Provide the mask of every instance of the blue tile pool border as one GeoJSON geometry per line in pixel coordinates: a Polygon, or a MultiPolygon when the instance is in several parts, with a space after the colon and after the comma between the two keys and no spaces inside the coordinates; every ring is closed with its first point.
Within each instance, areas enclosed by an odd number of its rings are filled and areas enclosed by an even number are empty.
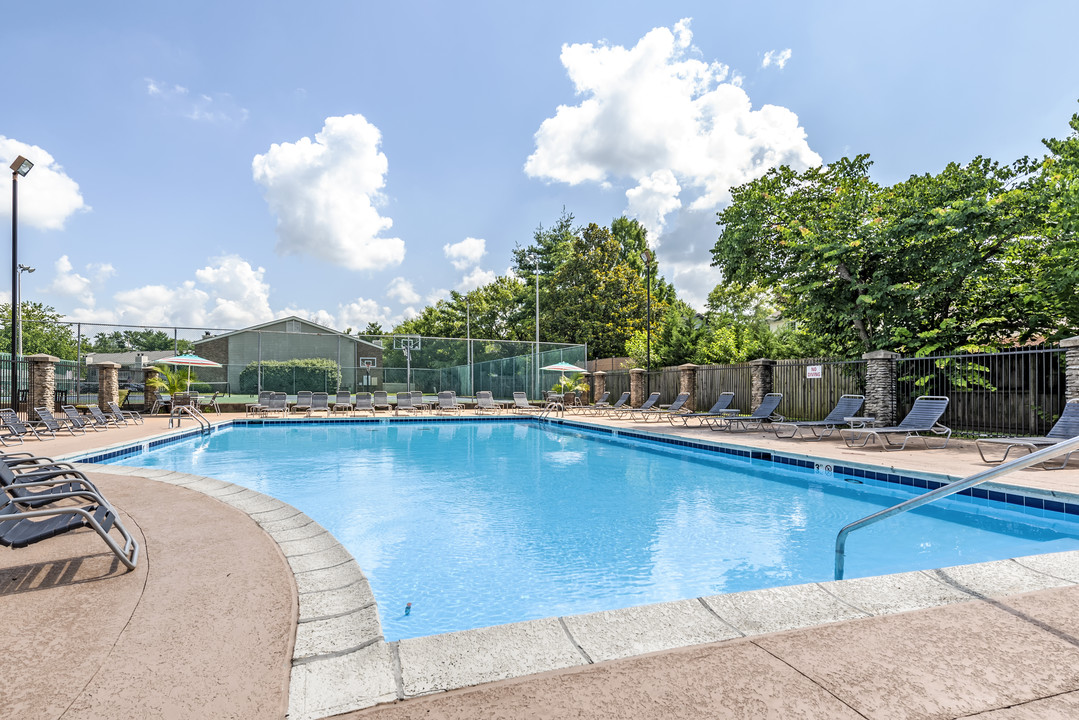
{"type": "MultiPolygon", "coordinates": [[[[211,426],[209,433],[219,432],[234,426],[268,426],[289,425],[300,426],[346,424],[437,423],[454,423],[527,422],[545,424],[593,434],[632,439],[640,442],[687,448],[749,460],[757,460],[861,480],[869,480],[931,490],[944,486],[952,480],[904,473],[872,466],[865,467],[849,464],[840,464],[831,459],[788,455],[769,450],[759,450],[667,435],[649,433],[629,428],[619,428],[559,418],[543,418],[525,415],[482,417],[430,417],[314,418],[293,419],[285,418],[253,418],[233,419],[211,426]]],[[[959,491],[955,496],[1000,502],[1021,507],[1079,517],[1079,496],[1053,492],[1050,497],[1030,493],[1028,489],[1005,485],[988,483],[984,485],[959,491]]],[[[67,461],[95,463],[131,456],[207,433],[198,427],[187,431],[83,454],[63,457],[67,461]]]]}

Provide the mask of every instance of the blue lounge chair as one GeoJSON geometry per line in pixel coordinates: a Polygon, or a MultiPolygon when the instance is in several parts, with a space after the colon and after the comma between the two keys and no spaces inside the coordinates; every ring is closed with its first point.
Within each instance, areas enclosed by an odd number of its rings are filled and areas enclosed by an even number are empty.
{"type": "Polygon", "coordinates": [[[783,393],[767,393],[754,411],[748,415],[740,415],[734,414],[718,416],[707,420],[711,430],[744,431],[761,429],[763,422],[767,420],[775,422],[784,420],[783,416],[775,412],[783,398],[783,393]]]}
{"type": "Polygon", "coordinates": [[[676,419],[681,421],[683,426],[690,427],[692,421],[698,426],[703,426],[708,419],[720,416],[732,414],[737,414],[739,411],[735,409],[728,409],[736,394],[729,392],[722,392],[716,402],[707,412],[683,413],[666,416],[670,423],[674,425],[676,419]]]}
{"type": "Polygon", "coordinates": [[[839,399],[836,405],[824,419],[815,421],[793,421],[773,422],[770,427],[775,434],[777,438],[792,438],[797,437],[818,441],[830,436],[840,427],[849,424],[845,419],[855,417],[861,409],[864,403],[864,395],[846,394],[839,399]],[[811,436],[804,435],[803,430],[810,430],[811,436]]]}
{"type": "Polygon", "coordinates": [[[622,419],[628,417],[632,417],[633,414],[651,409],[659,400],[660,392],[652,392],[639,408],[613,406],[607,413],[607,416],[616,419],[622,419]]]}
{"type": "Polygon", "coordinates": [[[577,412],[585,414],[594,414],[599,410],[605,410],[610,408],[609,399],[611,392],[604,392],[595,403],[588,405],[575,405],[566,409],[572,412],[577,412]]]}
{"type": "MultiPolygon", "coordinates": [[[[1063,412],[1048,433],[1042,437],[979,438],[975,441],[983,461],[990,464],[1003,463],[1014,448],[1030,453],[1056,444],[1064,440],[1079,436],[1079,399],[1066,402],[1063,412]],[[1004,448],[1004,454],[999,458],[988,458],[984,450],[994,446],[1004,448]]],[[[1044,469],[1061,469],[1066,466],[1072,453],[1066,453],[1059,465],[1050,465],[1046,462],[1039,465],[1044,469]]]]}
{"type": "Polygon", "coordinates": [[[871,442],[876,442],[886,450],[904,450],[911,439],[921,439],[927,449],[944,449],[950,440],[951,430],[938,422],[948,406],[949,398],[941,396],[921,396],[916,399],[912,408],[905,418],[897,426],[853,429],[841,429],[840,433],[848,447],[865,447],[871,442]],[[932,446],[926,433],[938,436],[944,435],[944,442],[938,446],[932,446]],[[894,442],[890,436],[903,436],[902,443],[894,442]]]}
{"type": "Polygon", "coordinates": [[[680,393],[668,407],[656,409],[644,409],[630,414],[631,420],[647,422],[654,420],[659,421],[670,416],[689,413],[682,409],[689,398],[689,393],[680,393]]]}

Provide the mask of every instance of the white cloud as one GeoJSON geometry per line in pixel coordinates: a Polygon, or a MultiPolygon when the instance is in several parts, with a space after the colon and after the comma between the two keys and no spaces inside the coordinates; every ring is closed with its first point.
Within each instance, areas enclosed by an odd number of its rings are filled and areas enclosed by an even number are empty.
{"type": "Polygon", "coordinates": [[[444,245],[443,250],[445,255],[457,270],[464,270],[478,263],[486,253],[484,239],[468,237],[457,243],[444,245]]]}
{"type": "Polygon", "coordinates": [[[115,275],[116,271],[115,267],[110,263],[99,263],[94,262],[86,264],[87,270],[93,277],[95,282],[100,283],[115,275]]]}
{"type": "MultiPolygon", "coordinates": [[[[92,209],[84,201],[77,183],[69,177],[51,155],[42,148],[0,135],[0,157],[14,159],[21,155],[35,164],[26,176],[19,179],[18,206],[18,220],[20,225],[46,230],[62,230],[68,218],[79,212],[87,212],[92,209]]],[[[11,175],[4,166],[3,188],[7,198],[11,197],[11,175]]],[[[0,216],[11,217],[11,202],[0,202],[0,216]]]]}
{"type": "Polygon", "coordinates": [[[249,118],[249,111],[239,105],[230,93],[218,93],[211,95],[203,93],[193,94],[183,85],[163,83],[151,78],[145,78],[148,95],[164,105],[169,112],[195,121],[228,124],[241,124],[249,118]]]}
{"type": "Polygon", "coordinates": [[[419,294],[416,292],[412,283],[403,277],[396,277],[390,282],[386,295],[397,300],[401,303],[407,305],[418,303],[421,299],[419,294]]]}
{"type": "Polygon", "coordinates": [[[255,268],[237,255],[228,255],[211,260],[218,264],[205,267],[196,271],[195,276],[197,281],[208,290],[214,305],[207,313],[207,323],[217,327],[242,327],[269,320],[273,315],[269,301],[269,285],[264,281],[265,270],[261,267],[255,268]]]}
{"type": "Polygon", "coordinates": [[[91,290],[92,286],[91,280],[75,272],[72,264],[67,255],[63,255],[54,263],[55,273],[54,279],[46,290],[53,293],[77,299],[91,309],[95,304],[94,296],[91,290]]]}
{"type": "Polygon", "coordinates": [[[254,180],[265,188],[265,196],[270,209],[277,217],[277,251],[283,254],[307,254],[353,270],[376,270],[400,264],[404,260],[405,244],[401,239],[381,236],[392,227],[392,220],[379,214],[378,207],[384,203],[382,192],[388,167],[387,157],[379,150],[381,132],[360,114],[328,118],[313,142],[305,137],[294,143],[273,144],[266,154],[256,155],[252,162],[254,180]]]}
{"type": "Polygon", "coordinates": [[[655,238],[664,230],[669,214],[678,210],[714,210],[729,199],[729,190],[783,163],[798,169],[819,165],[821,158],[811,150],[796,115],[786,108],[767,104],[754,111],[749,97],[725,64],[697,59],[688,20],[682,20],[672,28],[655,28],[632,47],[580,44],[562,46],[561,60],[581,100],[577,105],[560,105],[553,116],[543,121],[535,135],[536,149],[526,161],[525,172],[532,177],[574,185],[585,182],[608,184],[628,181],[633,187],[627,192],[628,212],[640,218],[655,238]]]}
{"type": "Polygon", "coordinates": [[[209,294],[197,287],[194,281],[187,280],[174,287],[159,284],[142,286],[138,288],[118,292],[113,296],[115,322],[142,325],[162,325],[207,326],[206,306],[210,298],[209,294]]]}
{"type": "Polygon", "coordinates": [[[492,271],[475,268],[474,270],[463,277],[456,287],[458,291],[464,293],[495,281],[496,273],[492,271]]]}
{"type": "Polygon", "coordinates": [[[361,331],[371,322],[379,323],[386,331],[398,322],[401,316],[395,316],[387,306],[380,305],[377,300],[362,298],[356,298],[356,300],[340,306],[338,311],[337,322],[339,328],[351,328],[361,331]]]}
{"type": "MultiPolygon", "coordinates": [[[[450,289],[441,288],[431,291],[425,298],[426,305],[435,305],[441,300],[449,299],[450,295],[450,289]]],[[[414,313],[419,314],[414,309],[414,313]]]]}
{"type": "Polygon", "coordinates": [[[772,65],[774,65],[780,69],[783,69],[791,57],[792,52],[790,48],[782,50],[773,50],[766,52],[762,61],[762,68],[766,68],[772,65]]]}

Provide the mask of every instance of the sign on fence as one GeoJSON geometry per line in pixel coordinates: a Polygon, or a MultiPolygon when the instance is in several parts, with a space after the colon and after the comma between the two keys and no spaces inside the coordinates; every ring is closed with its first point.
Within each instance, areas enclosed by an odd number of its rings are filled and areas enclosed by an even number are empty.
{"type": "Polygon", "coordinates": [[[822,379],[822,365],[807,365],[806,368],[806,379],[822,379]]]}

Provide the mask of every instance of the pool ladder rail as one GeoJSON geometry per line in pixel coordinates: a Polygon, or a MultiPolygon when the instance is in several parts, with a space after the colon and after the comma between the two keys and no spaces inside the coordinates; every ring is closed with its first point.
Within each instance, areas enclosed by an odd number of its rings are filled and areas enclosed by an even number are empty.
{"type": "Polygon", "coordinates": [[[835,546],[835,580],[843,580],[846,541],[851,532],[876,523],[893,516],[925,505],[1012,472],[1032,466],[1079,449],[1079,435],[1062,441],[1056,444],[940,487],[911,499],[853,522],[842,528],[837,535],[835,546]]]}
{"type": "Polygon", "coordinates": [[[181,419],[184,414],[191,416],[199,424],[201,432],[206,433],[211,433],[211,423],[199,409],[193,406],[187,405],[181,405],[171,409],[169,420],[169,426],[171,429],[175,418],[177,429],[181,424],[181,419]]]}

